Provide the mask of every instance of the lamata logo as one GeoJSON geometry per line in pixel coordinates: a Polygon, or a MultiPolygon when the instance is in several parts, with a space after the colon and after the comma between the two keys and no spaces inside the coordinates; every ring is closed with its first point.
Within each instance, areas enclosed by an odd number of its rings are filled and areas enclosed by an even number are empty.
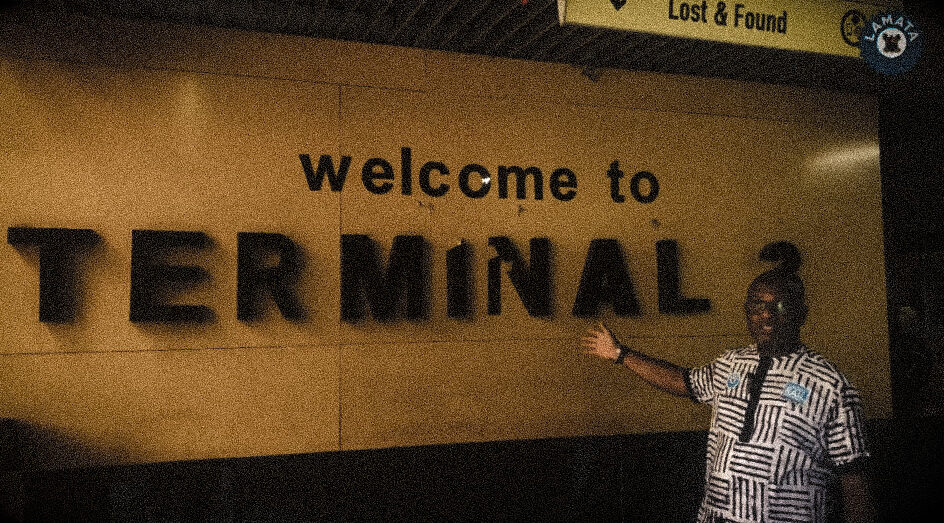
{"type": "Polygon", "coordinates": [[[901,74],[909,71],[915,66],[920,56],[923,40],[917,26],[908,16],[898,13],[876,15],[861,31],[860,44],[861,56],[869,65],[882,74],[893,75],[901,74]]]}

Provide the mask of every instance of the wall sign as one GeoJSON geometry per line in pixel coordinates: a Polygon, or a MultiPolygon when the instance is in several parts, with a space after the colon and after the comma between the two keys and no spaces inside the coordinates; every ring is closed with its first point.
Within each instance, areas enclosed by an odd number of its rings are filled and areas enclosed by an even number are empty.
{"type": "MultiPolygon", "coordinates": [[[[514,177],[514,197],[519,200],[529,199],[544,200],[544,171],[537,166],[500,165],[493,169],[476,163],[465,164],[456,174],[443,162],[434,160],[423,163],[418,172],[418,181],[422,194],[435,198],[445,197],[455,183],[465,197],[476,199],[487,197],[493,185],[493,170],[498,199],[508,199],[510,178],[514,177]],[[527,189],[529,178],[533,187],[527,189]]],[[[403,146],[401,152],[399,176],[390,161],[377,157],[366,159],[361,169],[361,180],[364,188],[371,194],[380,195],[390,193],[398,182],[401,195],[413,195],[413,157],[411,148],[403,146]]],[[[341,156],[338,162],[330,154],[321,154],[315,168],[309,154],[302,153],[298,155],[310,191],[321,191],[326,179],[331,192],[339,192],[344,189],[352,161],[352,156],[341,156]]],[[[554,199],[565,202],[573,200],[577,195],[578,182],[577,173],[566,167],[554,168],[548,179],[548,189],[554,199]]],[[[640,203],[652,203],[659,195],[659,179],[651,172],[639,171],[629,179],[629,190],[633,198],[640,203]]],[[[621,179],[626,176],[618,160],[614,160],[605,173],[610,182],[610,197],[614,203],[626,202],[621,179]]]]}
{"type": "Polygon", "coordinates": [[[560,24],[572,24],[738,44],[851,57],[859,57],[859,35],[865,27],[868,20],[882,9],[881,5],[857,2],[802,0],[734,0],[728,1],[642,0],[626,1],[558,0],[560,24]]]}
{"type": "MultiPolygon", "coordinates": [[[[368,234],[342,234],[340,244],[340,319],[353,324],[369,318],[384,322],[406,319],[416,321],[429,319],[431,276],[427,241],[420,235],[396,235],[387,261],[368,234]]],[[[129,320],[138,323],[207,323],[215,320],[215,311],[206,305],[174,303],[174,295],[182,289],[197,286],[211,278],[205,267],[169,262],[175,253],[212,248],[213,240],[201,231],[132,230],[130,274],[129,320]]],[[[276,306],[284,320],[303,321],[307,313],[294,288],[304,264],[299,246],[279,233],[238,232],[237,320],[256,320],[268,304],[276,306]],[[266,255],[274,254],[275,264],[266,255]]],[[[66,323],[75,320],[77,288],[82,277],[76,260],[86,248],[99,242],[99,234],[89,229],[10,227],[7,231],[8,243],[19,249],[36,249],[39,253],[39,322],[66,323]]],[[[547,238],[531,238],[527,261],[518,245],[506,236],[489,237],[487,315],[499,315],[502,311],[502,276],[506,267],[513,289],[531,317],[547,317],[554,314],[551,297],[554,276],[550,266],[551,241],[547,238]]],[[[594,239],[589,244],[579,287],[570,313],[576,317],[594,317],[610,306],[617,316],[636,316],[641,314],[634,286],[618,239],[594,239]]],[[[711,301],[707,298],[689,298],[682,296],[678,242],[665,238],[656,243],[659,312],[665,314],[692,314],[710,311],[711,301]]],[[[468,317],[472,312],[472,285],[469,269],[473,253],[470,245],[464,242],[446,252],[448,315],[453,318],[468,317]]]]}
{"type": "MultiPolygon", "coordinates": [[[[874,414],[890,413],[879,167],[857,162],[838,170],[810,161],[832,147],[845,153],[878,144],[870,97],[840,92],[825,105],[809,90],[626,72],[601,83],[587,83],[570,67],[387,47],[175,26],[143,27],[82,18],[77,24],[14,32],[0,47],[17,49],[16,58],[0,58],[0,177],[0,289],[5,306],[0,318],[0,414],[75,438],[66,455],[100,464],[333,451],[400,446],[702,429],[706,418],[700,408],[640,391],[645,385],[581,357],[578,337],[598,317],[641,350],[684,365],[704,364],[725,347],[745,342],[742,305],[747,281],[772,265],[756,253],[777,238],[791,240],[803,249],[812,315],[804,335],[856,377],[874,414]],[[147,54],[112,44],[147,41],[147,54]],[[86,459],[71,450],[83,445],[93,450],[86,459]],[[692,111],[691,99],[705,100],[705,110],[692,111]],[[42,54],[23,54],[42,39],[42,54]]],[[[726,4],[728,29],[780,37],[792,34],[799,20],[790,6],[772,8],[746,1],[726,4]],[[743,29],[763,15],[764,31],[743,29]]],[[[715,29],[716,2],[666,0],[657,11],[666,24],[715,29]]],[[[52,459],[36,468],[81,465],[52,459]]],[[[641,3],[629,0],[618,11],[629,12],[641,3]]]]}

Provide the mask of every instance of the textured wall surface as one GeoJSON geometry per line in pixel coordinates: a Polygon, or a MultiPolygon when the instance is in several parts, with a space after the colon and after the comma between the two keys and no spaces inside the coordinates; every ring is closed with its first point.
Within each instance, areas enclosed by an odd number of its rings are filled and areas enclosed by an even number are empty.
{"type": "MultiPolygon", "coordinates": [[[[727,347],[746,342],[742,304],[749,279],[771,265],[756,260],[758,251],[771,240],[792,240],[802,251],[811,312],[803,338],[841,367],[862,391],[869,417],[888,417],[891,409],[876,112],[874,100],[831,92],[608,70],[596,83],[567,66],[241,32],[76,18],[43,22],[4,20],[0,28],[0,226],[7,227],[93,229],[101,241],[77,257],[76,316],[68,322],[39,321],[39,258],[36,246],[0,245],[0,414],[43,435],[22,459],[39,468],[366,449],[414,445],[695,430],[707,427],[708,410],[654,392],[624,371],[581,356],[577,339],[591,321],[571,313],[592,239],[617,239],[639,303],[639,316],[619,317],[607,306],[599,314],[626,343],[687,367],[706,363],[727,347]],[[341,242],[343,235],[368,235],[385,262],[398,235],[423,236],[429,304],[422,319],[341,321],[341,242]],[[210,239],[209,247],[172,252],[164,263],[203,267],[210,279],[169,296],[169,303],[203,305],[213,311],[212,322],[129,322],[133,230],[200,231],[210,239]],[[298,246],[303,262],[295,289],[305,314],[301,321],[287,321],[270,301],[261,318],[237,320],[237,236],[239,232],[279,233],[298,246]],[[545,316],[529,315],[509,276],[510,263],[501,263],[501,314],[487,313],[493,237],[507,237],[527,263],[531,238],[549,239],[551,309],[545,316]],[[710,299],[710,311],[684,315],[659,313],[656,242],[677,241],[682,296],[710,299]],[[471,248],[472,314],[462,319],[447,315],[447,251],[463,242],[471,248]],[[351,162],[343,190],[310,190],[300,156],[351,162]],[[525,197],[499,196],[499,166],[537,167],[543,175],[543,198],[538,199],[530,177],[525,197]],[[659,180],[658,198],[647,204],[632,197],[629,179],[642,170],[659,180]],[[566,201],[551,194],[552,173],[563,167],[576,175],[575,197],[566,201]],[[370,159],[386,159],[394,178],[364,183],[361,174],[370,159]],[[439,197],[423,190],[418,177],[427,161],[447,167],[431,171],[430,185],[450,189],[439,197]],[[461,172],[471,164],[488,170],[491,186],[485,193],[479,168],[463,193],[461,172]],[[616,160],[624,173],[617,203],[607,172],[616,160]],[[412,186],[404,190],[404,148],[410,149],[412,186]],[[387,180],[393,186],[382,195],[368,189],[387,180]]],[[[382,161],[365,171],[381,174],[382,161]]]]}

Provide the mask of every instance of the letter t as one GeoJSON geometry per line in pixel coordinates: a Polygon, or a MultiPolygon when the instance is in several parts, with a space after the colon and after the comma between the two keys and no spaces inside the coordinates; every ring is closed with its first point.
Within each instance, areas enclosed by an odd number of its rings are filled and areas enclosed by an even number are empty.
{"type": "Polygon", "coordinates": [[[99,234],[89,229],[9,227],[7,242],[18,249],[36,246],[39,251],[39,322],[64,323],[75,320],[78,297],[78,257],[99,241],[99,234]]]}
{"type": "Polygon", "coordinates": [[[623,203],[626,197],[620,194],[619,180],[626,175],[625,173],[619,169],[619,160],[614,160],[610,165],[606,174],[610,179],[610,194],[613,201],[617,203],[623,203]]]}

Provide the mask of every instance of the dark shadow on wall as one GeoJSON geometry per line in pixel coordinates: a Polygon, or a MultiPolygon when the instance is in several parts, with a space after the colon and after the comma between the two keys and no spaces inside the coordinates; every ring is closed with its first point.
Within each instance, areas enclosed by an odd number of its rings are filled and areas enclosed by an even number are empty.
{"type": "Polygon", "coordinates": [[[27,521],[521,521],[691,521],[701,493],[705,441],[704,432],[673,433],[459,444],[293,455],[48,470],[22,470],[21,510],[27,521]]]}
{"type": "MultiPolygon", "coordinates": [[[[20,508],[26,520],[201,521],[617,521],[676,522],[693,520],[701,496],[704,468],[705,432],[649,434],[461,444],[293,455],[48,470],[21,470],[20,508]]],[[[936,505],[939,485],[944,481],[944,454],[938,445],[944,422],[940,417],[908,420],[870,420],[869,431],[874,453],[874,486],[882,521],[923,521],[925,512],[936,505]]],[[[11,463],[5,454],[4,467],[11,463]]]]}
{"type": "MultiPolygon", "coordinates": [[[[339,452],[49,470],[22,470],[21,506],[26,521],[569,521],[681,522],[693,520],[702,494],[706,434],[702,431],[425,446],[339,452]]],[[[944,481],[944,455],[939,444],[944,422],[940,417],[903,420],[871,420],[868,427],[874,453],[874,488],[881,521],[927,521],[926,512],[936,509],[940,486],[944,481]]]]}
{"type": "MultiPolygon", "coordinates": [[[[128,456],[124,450],[115,448],[107,449],[93,447],[55,429],[36,425],[9,418],[0,418],[0,521],[18,521],[34,519],[23,516],[36,513],[29,500],[36,499],[34,479],[39,470],[49,471],[39,474],[59,475],[69,479],[42,495],[40,499],[59,499],[61,503],[79,506],[99,503],[100,495],[84,495],[80,498],[71,498],[70,495],[83,480],[83,474],[79,468],[93,465],[112,464],[127,461],[128,456]]],[[[86,475],[88,492],[101,494],[105,486],[97,477],[86,475]]]]}
{"type": "Polygon", "coordinates": [[[61,469],[116,464],[128,461],[129,456],[125,450],[120,448],[105,448],[95,447],[51,427],[37,425],[10,418],[0,418],[0,440],[3,444],[3,468],[8,470],[61,469]]]}

